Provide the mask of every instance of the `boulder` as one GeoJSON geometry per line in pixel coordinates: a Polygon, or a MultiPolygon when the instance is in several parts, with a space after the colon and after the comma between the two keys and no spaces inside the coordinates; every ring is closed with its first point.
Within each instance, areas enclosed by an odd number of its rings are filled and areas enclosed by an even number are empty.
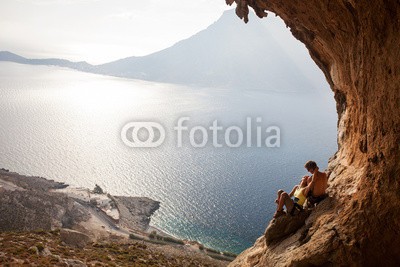
{"type": "Polygon", "coordinates": [[[281,240],[293,233],[294,233],[305,224],[305,220],[306,220],[312,211],[304,210],[293,216],[289,215],[284,215],[272,220],[271,221],[264,234],[266,244],[269,245],[273,243],[281,240]]]}
{"type": "Polygon", "coordinates": [[[73,230],[63,228],[65,229],[61,229],[60,234],[61,241],[62,241],[66,244],[73,247],[82,248],[86,246],[91,240],[89,236],[83,233],[73,230]]]}

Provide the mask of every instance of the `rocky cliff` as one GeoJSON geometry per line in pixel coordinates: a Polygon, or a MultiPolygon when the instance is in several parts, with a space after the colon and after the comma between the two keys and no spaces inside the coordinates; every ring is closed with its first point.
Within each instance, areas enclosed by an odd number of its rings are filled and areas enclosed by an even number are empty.
{"type": "Polygon", "coordinates": [[[338,115],[338,152],[331,158],[328,169],[331,173],[329,183],[329,193],[331,197],[328,204],[316,209],[307,220],[305,225],[294,234],[274,245],[266,245],[264,236],[258,239],[254,246],[241,254],[230,266],[331,266],[399,266],[400,262],[400,179],[400,24],[400,2],[396,0],[367,1],[341,0],[227,0],[228,5],[237,2],[236,12],[238,16],[246,21],[250,5],[259,17],[263,17],[270,11],[280,16],[291,30],[294,36],[306,45],[315,63],[321,68],[335,95],[338,115]]]}
{"type": "Polygon", "coordinates": [[[63,188],[67,185],[38,177],[26,177],[1,169],[0,174],[0,232],[6,231],[43,229],[48,230],[55,228],[68,227],[78,224],[89,219],[90,215],[83,207],[65,195],[50,192],[50,190],[63,188]]]}
{"type": "Polygon", "coordinates": [[[87,233],[92,236],[96,236],[97,228],[103,225],[101,232],[107,233],[108,229],[113,229],[117,230],[121,227],[131,230],[140,231],[145,231],[149,228],[150,216],[159,208],[160,202],[144,197],[119,197],[106,194],[95,194],[84,188],[76,188],[57,182],[40,177],[26,176],[0,169],[0,231],[29,231],[38,229],[51,230],[62,228],[78,229],[87,233]],[[111,208],[109,203],[112,203],[115,207],[111,208]],[[115,220],[115,212],[118,216],[115,220]]]}

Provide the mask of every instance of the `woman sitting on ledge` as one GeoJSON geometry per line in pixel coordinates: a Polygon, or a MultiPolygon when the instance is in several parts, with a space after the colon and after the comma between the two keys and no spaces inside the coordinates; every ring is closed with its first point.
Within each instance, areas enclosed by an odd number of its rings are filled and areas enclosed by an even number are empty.
{"type": "Polygon", "coordinates": [[[287,214],[283,210],[283,206],[286,206],[287,213],[294,214],[293,213],[297,207],[301,210],[307,198],[307,195],[311,187],[312,182],[308,185],[309,176],[303,176],[303,177],[299,185],[294,186],[293,190],[289,194],[280,189],[278,192],[278,196],[275,201],[278,205],[277,210],[272,218],[279,218],[277,217],[287,214]],[[294,195],[294,199],[290,198],[294,195]]]}

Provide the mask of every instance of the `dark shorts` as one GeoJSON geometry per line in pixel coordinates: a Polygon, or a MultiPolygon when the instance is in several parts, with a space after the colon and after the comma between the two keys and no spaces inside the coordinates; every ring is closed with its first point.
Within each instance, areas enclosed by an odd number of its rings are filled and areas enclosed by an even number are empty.
{"type": "Polygon", "coordinates": [[[307,198],[309,204],[313,205],[317,204],[323,200],[327,197],[327,194],[323,194],[325,195],[319,196],[318,197],[312,196],[312,195],[307,198]]]}

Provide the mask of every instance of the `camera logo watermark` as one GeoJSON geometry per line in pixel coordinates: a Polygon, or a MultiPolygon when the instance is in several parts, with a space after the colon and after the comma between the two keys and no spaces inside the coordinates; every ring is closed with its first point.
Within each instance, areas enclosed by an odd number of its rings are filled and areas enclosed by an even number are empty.
{"type": "MultiPolygon", "coordinates": [[[[175,143],[178,148],[183,147],[184,143],[196,148],[200,148],[205,147],[209,143],[216,148],[220,148],[224,146],[232,148],[240,147],[245,145],[248,147],[262,147],[273,148],[280,147],[281,135],[279,126],[271,126],[264,128],[261,125],[262,119],[258,116],[255,120],[249,117],[246,118],[246,125],[241,127],[234,125],[225,128],[217,122],[219,120],[214,120],[209,126],[195,125],[191,127],[187,125],[190,121],[190,117],[182,117],[177,120],[176,124],[173,128],[176,141],[175,143]]],[[[165,141],[166,135],[165,128],[160,124],[156,122],[130,122],[122,127],[121,134],[122,141],[129,147],[139,147],[152,148],[160,146],[165,141]]]]}
{"type": "Polygon", "coordinates": [[[156,122],[130,122],[123,126],[121,133],[121,138],[125,145],[130,147],[143,148],[143,147],[148,148],[152,148],[160,146],[164,141],[166,136],[164,127],[160,124],[156,122]],[[156,136],[155,132],[158,132],[157,137],[156,136]],[[147,136],[143,131],[147,132],[147,136]]]}

